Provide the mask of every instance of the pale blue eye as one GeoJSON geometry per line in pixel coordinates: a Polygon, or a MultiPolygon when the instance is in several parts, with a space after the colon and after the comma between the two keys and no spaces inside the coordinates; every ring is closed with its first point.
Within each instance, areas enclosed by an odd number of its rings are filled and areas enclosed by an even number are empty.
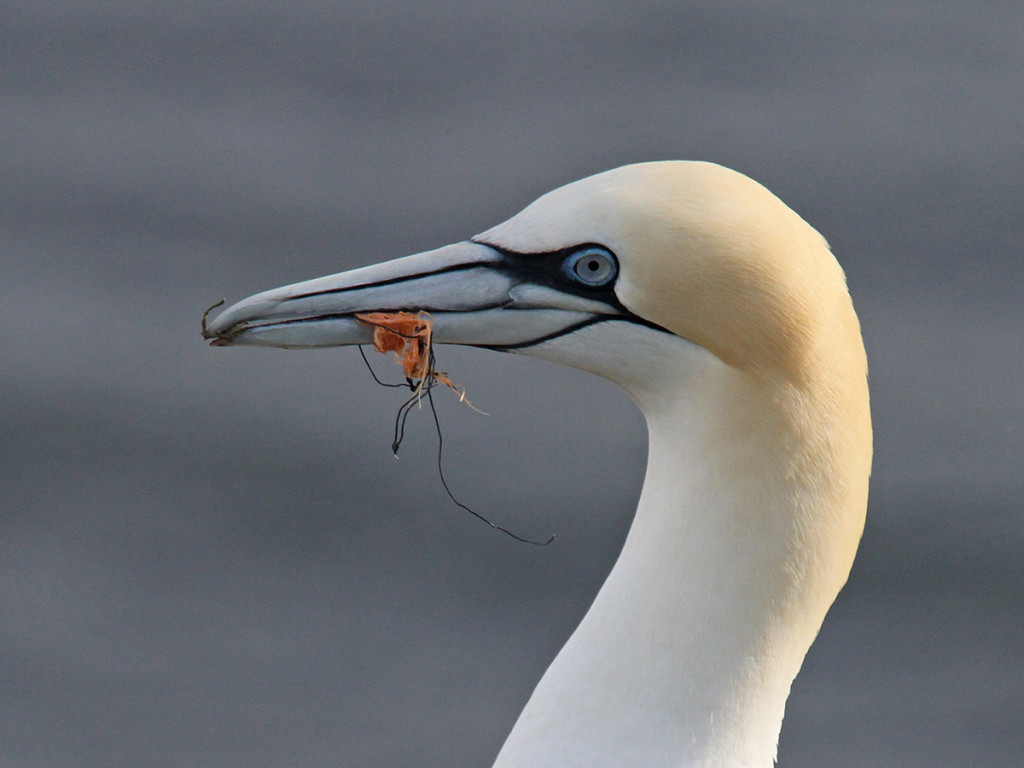
{"type": "Polygon", "coordinates": [[[600,287],[611,283],[617,275],[617,266],[614,256],[608,251],[602,248],[594,247],[587,247],[574,252],[568,256],[562,265],[568,277],[587,286],[600,287]]]}

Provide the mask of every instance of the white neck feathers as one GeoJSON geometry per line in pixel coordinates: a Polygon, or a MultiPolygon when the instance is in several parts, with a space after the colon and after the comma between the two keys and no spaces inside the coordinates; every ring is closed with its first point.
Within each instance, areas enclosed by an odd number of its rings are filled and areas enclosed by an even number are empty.
{"type": "Polygon", "coordinates": [[[835,403],[817,402],[813,394],[731,368],[700,347],[666,335],[663,349],[646,350],[646,359],[676,360],[657,371],[638,371],[634,382],[623,382],[647,416],[649,436],[648,474],[635,519],[620,558],[581,625],[549,668],[500,753],[495,768],[622,768],[768,768],[772,765],[788,691],[826,612],[848,574],[863,525],[870,443],[830,439],[835,403]],[[864,487],[852,488],[850,478],[858,477],[864,487]],[[850,470],[836,474],[835,467],[846,463],[850,470]]]}

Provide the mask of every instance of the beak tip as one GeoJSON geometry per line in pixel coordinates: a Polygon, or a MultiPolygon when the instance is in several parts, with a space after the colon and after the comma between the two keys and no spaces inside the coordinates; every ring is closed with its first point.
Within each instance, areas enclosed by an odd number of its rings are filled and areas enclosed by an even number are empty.
{"type": "Polygon", "coordinates": [[[225,316],[222,312],[222,315],[215,319],[213,323],[208,326],[204,323],[202,330],[202,337],[209,342],[210,346],[215,346],[220,347],[233,345],[236,338],[251,326],[247,321],[241,321],[230,323],[225,323],[217,322],[225,316]]]}
{"type": "MultiPolygon", "coordinates": [[[[216,342],[222,340],[222,331],[215,330],[208,322],[210,312],[226,303],[223,297],[205,310],[201,318],[201,334],[204,339],[211,340],[211,344],[216,344],[216,342]]],[[[223,314],[223,313],[213,320],[213,326],[217,326],[217,322],[223,314]]]]}
{"type": "Polygon", "coordinates": [[[224,304],[223,298],[204,312],[201,322],[201,336],[209,341],[211,346],[230,346],[240,334],[252,327],[254,319],[259,318],[261,314],[270,317],[274,316],[272,311],[279,303],[275,301],[267,301],[261,293],[243,300],[221,311],[216,317],[209,319],[210,312],[224,304]]]}

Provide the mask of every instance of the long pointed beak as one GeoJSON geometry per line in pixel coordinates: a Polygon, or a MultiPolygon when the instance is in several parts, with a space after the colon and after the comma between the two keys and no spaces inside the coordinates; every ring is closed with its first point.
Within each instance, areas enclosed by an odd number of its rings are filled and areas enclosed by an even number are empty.
{"type": "Polygon", "coordinates": [[[433,319],[434,342],[511,349],[522,348],[567,333],[609,315],[621,314],[616,307],[549,287],[531,279],[521,260],[528,257],[511,255],[480,243],[466,241],[404,258],[278,288],[249,297],[222,312],[203,328],[203,335],[215,346],[244,345],[303,348],[364,344],[372,342],[372,329],[356,320],[356,313],[429,311],[433,319]]]}

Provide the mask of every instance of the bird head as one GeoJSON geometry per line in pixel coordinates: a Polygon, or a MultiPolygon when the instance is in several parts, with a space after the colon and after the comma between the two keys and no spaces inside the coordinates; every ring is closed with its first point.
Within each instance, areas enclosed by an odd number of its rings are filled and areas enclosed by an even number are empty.
{"type": "Polygon", "coordinates": [[[650,365],[650,356],[630,351],[664,343],[696,345],[730,367],[800,381],[823,340],[814,337],[821,316],[847,312],[856,326],[841,270],[821,236],[764,187],[741,174],[711,163],[672,161],[629,165],[586,178],[545,194],[509,220],[466,241],[400,259],[266,291],[239,302],[216,317],[203,332],[216,345],[319,347],[369,343],[372,331],[356,319],[357,313],[429,311],[433,319],[433,341],[532,354],[596,372],[631,389],[634,365],[650,365]]]}

